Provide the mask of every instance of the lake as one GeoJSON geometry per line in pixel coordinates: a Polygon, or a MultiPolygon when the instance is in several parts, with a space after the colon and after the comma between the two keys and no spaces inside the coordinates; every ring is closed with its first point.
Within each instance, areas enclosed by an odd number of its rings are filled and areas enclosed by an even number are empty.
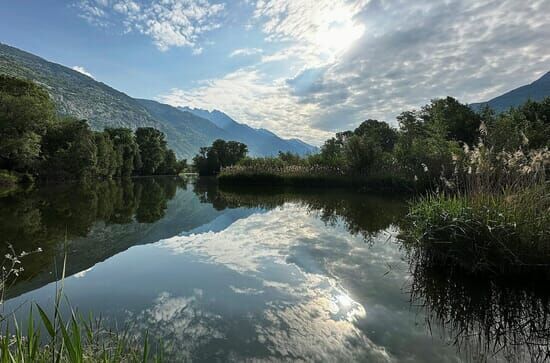
{"type": "Polygon", "coordinates": [[[61,185],[44,187],[0,198],[0,240],[4,254],[11,253],[6,244],[11,243],[16,252],[42,250],[22,258],[25,271],[7,291],[4,313],[15,310],[22,321],[32,301],[51,311],[66,255],[66,275],[62,288],[71,305],[83,314],[94,313],[113,326],[129,326],[132,332],[161,339],[168,361],[291,361],[446,362],[496,360],[543,360],[548,357],[550,309],[547,287],[533,282],[483,279],[448,270],[435,270],[402,244],[399,233],[408,206],[403,198],[338,190],[314,190],[220,188],[211,179],[140,178],[121,182],[99,182],[92,185],[61,185]]]}

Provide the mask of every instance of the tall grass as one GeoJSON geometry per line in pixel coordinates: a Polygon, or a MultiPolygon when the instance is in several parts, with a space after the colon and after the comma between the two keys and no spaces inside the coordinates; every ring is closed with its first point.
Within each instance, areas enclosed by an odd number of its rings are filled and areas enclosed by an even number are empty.
{"type": "Polygon", "coordinates": [[[321,187],[353,187],[367,190],[409,192],[416,190],[413,181],[395,174],[387,173],[374,173],[369,175],[353,174],[343,168],[306,163],[289,165],[281,163],[259,160],[252,163],[232,166],[222,169],[217,180],[223,185],[263,185],[321,187]]]}
{"type": "Polygon", "coordinates": [[[508,190],[497,194],[433,194],[420,199],[410,207],[409,218],[412,222],[406,232],[415,245],[422,247],[427,247],[443,261],[459,265],[472,271],[480,270],[504,272],[510,268],[538,268],[546,271],[550,265],[550,185],[542,184],[519,191],[508,190]]]}
{"type": "MultiPolygon", "coordinates": [[[[86,317],[74,310],[63,292],[66,261],[65,257],[62,268],[61,279],[56,285],[54,310],[50,314],[37,304],[32,304],[26,317],[26,326],[21,326],[16,317],[16,310],[7,313],[3,311],[0,320],[0,363],[47,362],[68,362],[72,363],[95,362],[163,362],[161,344],[157,344],[153,353],[147,332],[141,341],[129,326],[120,331],[108,328],[101,318],[95,318],[90,314],[86,317]],[[62,303],[66,304],[69,314],[63,314],[61,310],[62,303]]],[[[3,298],[5,290],[10,286],[21,271],[21,259],[30,253],[17,253],[13,252],[5,256],[1,285],[2,300],[0,302],[3,306],[3,298]]]]}
{"type": "Polygon", "coordinates": [[[481,142],[472,149],[465,147],[463,153],[454,157],[454,172],[451,178],[441,177],[441,183],[438,191],[417,199],[410,207],[409,224],[404,233],[408,241],[418,246],[427,247],[445,263],[451,262],[473,270],[496,271],[539,268],[547,271],[550,264],[550,186],[549,182],[550,154],[547,148],[525,152],[521,148],[513,152],[502,151],[498,152],[488,148],[481,142]]]}

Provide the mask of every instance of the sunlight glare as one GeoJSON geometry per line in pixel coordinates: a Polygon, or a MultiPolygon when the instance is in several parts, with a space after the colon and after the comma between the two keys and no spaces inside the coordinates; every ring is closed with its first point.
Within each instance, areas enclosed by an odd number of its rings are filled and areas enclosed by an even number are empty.
{"type": "Polygon", "coordinates": [[[345,7],[341,7],[326,14],[319,28],[315,38],[315,42],[319,47],[320,51],[331,56],[336,56],[350,48],[351,45],[363,35],[365,28],[362,24],[356,24],[353,20],[353,14],[351,10],[345,7]]]}

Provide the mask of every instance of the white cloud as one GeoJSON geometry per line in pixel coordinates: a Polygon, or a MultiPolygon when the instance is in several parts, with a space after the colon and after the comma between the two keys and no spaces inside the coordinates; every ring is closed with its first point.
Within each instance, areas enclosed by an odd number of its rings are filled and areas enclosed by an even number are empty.
{"type": "Polygon", "coordinates": [[[232,57],[243,56],[247,56],[252,55],[259,54],[263,52],[263,50],[258,48],[240,48],[242,49],[237,49],[232,52],[229,56],[232,57]]]}
{"type": "MultiPolygon", "coordinates": [[[[240,121],[256,127],[266,127],[286,137],[298,137],[318,143],[335,131],[353,128],[364,119],[377,118],[391,122],[400,111],[421,106],[433,98],[451,95],[466,103],[487,100],[515,87],[529,83],[550,69],[550,29],[548,19],[550,4],[549,0],[449,0],[437,2],[430,0],[259,0],[251,3],[254,10],[250,17],[242,20],[243,25],[252,25],[249,30],[260,29],[268,43],[261,49],[243,47],[230,53],[230,57],[258,54],[260,58],[257,64],[228,72],[225,76],[208,80],[191,89],[174,89],[159,96],[160,100],[171,103],[225,111],[240,121]]],[[[221,26],[219,18],[227,9],[222,5],[203,0],[155,0],[149,3],[135,0],[84,0],[82,4],[83,17],[100,25],[115,21],[115,15],[120,16],[127,31],[136,31],[150,36],[161,51],[176,46],[191,47],[196,54],[201,52],[201,37],[210,30],[221,26]]]]}
{"type": "Polygon", "coordinates": [[[516,0],[450,0],[443,2],[424,0],[381,1],[307,0],[264,0],[257,3],[255,16],[269,40],[289,42],[289,46],[273,55],[264,57],[264,61],[285,60],[298,62],[303,70],[297,77],[290,76],[291,82],[296,79],[304,80],[303,74],[310,76],[311,70],[320,70],[315,76],[308,79],[309,84],[297,83],[300,87],[292,92],[301,104],[307,104],[317,108],[316,119],[308,119],[311,129],[335,130],[353,127],[366,118],[378,118],[392,122],[399,112],[423,105],[433,98],[451,95],[465,102],[482,101],[498,95],[510,89],[531,82],[550,69],[550,29],[547,15],[550,11],[550,2],[543,0],[524,1],[516,0]],[[336,56],[323,58],[317,48],[323,43],[315,35],[331,33],[323,29],[323,18],[339,13],[352,18],[351,23],[364,27],[363,35],[336,56]]]}
{"type": "Polygon", "coordinates": [[[95,25],[103,25],[123,26],[126,32],[134,31],[151,37],[154,43],[161,51],[165,51],[172,47],[191,47],[195,55],[203,51],[199,44],[199,40],[202,35],[220,26],[217,19],[224,9],[224,4],[212,4],[207,0],[154,0],[150,1],[114,0],[110,1],[102,0],[81,0],[77,5],[81,11],[80,16],[95,25]]]}
{"type": "Polygon", "coordinates": [[[87,71],[84,67],[80,66],[73,66],[72,69],[87,76],[91,78],[95,78],[91,73],[87,71]]]}
{"type": "Polygon", "coordinates": [[[204,81],[199,86],[189,90],[173,89],[168,93],[158,97],[159,101],[176,106],[187,106],[206,109],[219,109],[227,113],[238,121],[248,124],[254,127],[263,127],[273,131],[283,137],[300,137],[309,142],[318,143],[330,136],[329,132],[311,128],[309,122],[316,110],[316,105],[299,104],[297,98],[291,95],[284,80],[276,80],[270,81],[259,70],[241,69],[222,78],[204,81]]]}
{"type": "Polygon", "coordinates": [[[286,57],[290,54],[305,61],[309,64],[317,64],[331,60],[349,47],[354,40],[364,32],[364,27],[354,19],[364,7],[368,1],[364,0],[349,1],[345,0],[261,0],[256,2],[256,8],[254,14],[255,20],[262,23],[262,29],[269,41],[285,41],[294,43],[272,58],[276,60],[286,57]]]}

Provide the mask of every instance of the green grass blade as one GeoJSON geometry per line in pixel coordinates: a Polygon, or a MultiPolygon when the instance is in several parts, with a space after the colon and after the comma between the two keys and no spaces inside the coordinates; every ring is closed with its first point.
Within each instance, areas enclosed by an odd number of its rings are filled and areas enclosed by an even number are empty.
{"type": "Polygon", "coordinates": [[[53,339],[55,337],[56,333],[52,323],[45,312],[44,311],[39,305],[36,305],[39,311],[40,316],[43,323],[50,336],[53,339]]]}

